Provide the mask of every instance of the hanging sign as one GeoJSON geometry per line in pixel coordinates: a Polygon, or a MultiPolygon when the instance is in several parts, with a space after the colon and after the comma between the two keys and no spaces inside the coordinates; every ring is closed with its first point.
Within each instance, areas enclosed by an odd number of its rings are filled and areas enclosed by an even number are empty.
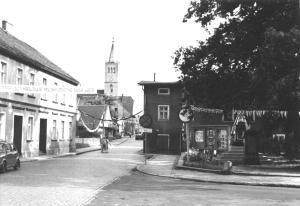
{"type": "Polygon", "coordinates": [[[141,131],[145,133],[152,133],[152,128],[142,128],[141,131]]]}
{"type": "Polygon", "coordinates": [[[187,123],[191,121],[193,119],[194,115],[192,109],[188,107],[189,108],[184,108],[179,111],[179,117],[182,122],[187,123]]]}
{"type": "Polygon", "coordinates": [[[139,123],[142,127],[147,128],[149,128],[152,124],[152,119],[150,115],[149,114],[146,114],[142,115],[139,119],[139,123]]]}

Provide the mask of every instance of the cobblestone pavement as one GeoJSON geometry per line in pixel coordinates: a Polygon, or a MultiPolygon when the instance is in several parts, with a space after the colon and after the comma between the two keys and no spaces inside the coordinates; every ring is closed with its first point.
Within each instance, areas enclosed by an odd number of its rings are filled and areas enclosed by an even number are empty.
{"type": "Polygon", "coordinates": [[[24,162],[19,170],[15,171],[12,170],[0,175],[0,205],[3,206],[55,206],[75,206],[84,205],[93,199],[98,191],[104,186],[110,183],[121,176],[129,174],[134,167],[142,162],[144,158],[139,152],[142,147],[142,142],[131,139],[119,145],[112,145],[109,149],[109,153],[100,153],[100,151],[96,151],[75,156],[48,159],[41,161],[36,161],[24,162]]]}

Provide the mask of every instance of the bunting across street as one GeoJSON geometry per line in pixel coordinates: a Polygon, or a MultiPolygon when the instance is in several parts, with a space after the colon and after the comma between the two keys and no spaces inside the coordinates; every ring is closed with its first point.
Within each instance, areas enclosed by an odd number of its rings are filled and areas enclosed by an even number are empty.
{"type": "MultiPolygon", "coordinates": [[[[276,114],[283,118],[287,118],[288,112],[289,111],[281,110],[239,110],[233,109],[232,111],[233,115],[238,114],[242,114],[248,117],[252,116],[253,117],[254,117],[256,116],[261,117],[267,113],[271,112],[272,113],[276,114]]],[[[197,107],[193,105],[191,105],[191,109],[196,112],[201,112],[218,114],[222,114],[224,111],[225,110],[219,109],[214,109],[201,107],[197,107]]],[[[298,113],[300,117],[300,110],[298,113]]]]}

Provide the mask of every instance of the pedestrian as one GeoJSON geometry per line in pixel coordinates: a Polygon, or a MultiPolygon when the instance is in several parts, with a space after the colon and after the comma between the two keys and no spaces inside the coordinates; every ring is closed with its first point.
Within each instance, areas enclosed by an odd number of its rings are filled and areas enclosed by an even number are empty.
{"type": "Polygon", "coordinates": [[[105,149],[105,141],[104,137],[100,137],[101,153],[103,153],[105,149]]]}
{"type": "Polygon", "coordinates": [[[110,144],[109,141],[108,137],[103,137],[101,140],[101,152],[103,153],[107,153],[108,151],[108,144],[110,144]]]}

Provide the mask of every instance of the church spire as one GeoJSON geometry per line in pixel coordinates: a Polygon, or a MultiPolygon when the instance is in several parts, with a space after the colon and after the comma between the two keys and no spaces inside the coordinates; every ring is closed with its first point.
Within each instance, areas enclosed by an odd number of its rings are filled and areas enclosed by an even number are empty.
{"type": "Polygon", "coordinates": [[[113,57],[114,49],[114,39],[113,37],[111,49],[109,59],[108,63],[109,62],[114,62],[114,55],[113,57]]]}

